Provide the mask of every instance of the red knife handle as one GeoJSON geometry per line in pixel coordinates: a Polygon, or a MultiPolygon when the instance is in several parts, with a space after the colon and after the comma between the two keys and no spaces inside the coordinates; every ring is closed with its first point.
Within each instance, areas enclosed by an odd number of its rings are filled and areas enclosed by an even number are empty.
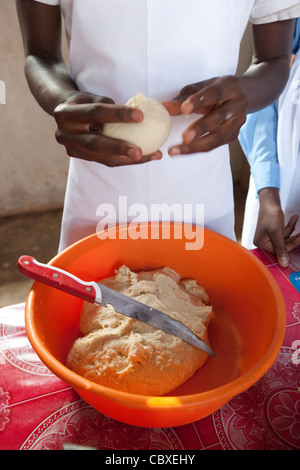
{"type": "Polygon", "coordinates": [[[58,268],[38,262],[34,257],[25,255],[19,258],[18,263],[18,268],[21,273],[30,278],[71,294],[91,302],[95,301],[96,297],[99,302],[101,299],[101,292],[99,286],[94,282],[87,282],[82,280],[70,273],[58,268]]]}

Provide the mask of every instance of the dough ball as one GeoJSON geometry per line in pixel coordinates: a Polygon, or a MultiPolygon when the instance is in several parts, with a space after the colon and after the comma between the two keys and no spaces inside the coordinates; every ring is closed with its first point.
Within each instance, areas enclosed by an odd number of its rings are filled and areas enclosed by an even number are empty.
{"type": "Polygon", "coordinates": [[[162,104],[153,98],[146,97],[139,93],[138,95],[130,99],[126,104],[127,107],[138,108],[143,112],[144,118],[142,122],[138,123],[105,123],[103,131],[103,134],[109,137],[126,141],[138,146],[142,149],[143,155],[148,155],[157,151],[165,142],[169,135],[171,127],[171,118],[168,112],[162,104]]]}

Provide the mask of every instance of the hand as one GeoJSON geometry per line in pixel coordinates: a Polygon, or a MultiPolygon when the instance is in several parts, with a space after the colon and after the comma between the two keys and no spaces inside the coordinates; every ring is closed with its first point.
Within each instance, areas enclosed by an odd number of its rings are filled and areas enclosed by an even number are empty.
{"type": "Polygon", "coordinates": [[[143,120],[143,114],[141,110],[115,105],[111,99],[97,96],[90,93],[76,93],[73,97],[57,107],[54,112],[54,116],[57,123],[56,139],[60,144],[64,145],[69,156],[80,158],[85,160],[98,162],[110,167],[137,164],[159,159],[162,157],[160,150],[153,155],[143,156],[140,148],[128,142],[107,137],[102,134],[104,122],[129,122],[136,123],[143,120]]]}
{"type": "Polygon", "coordinates": [[[205,152],[230,142],[237,138],[240,128],[246,120],[246,110],[248,102],[242,91],[239,79],[233,76],[224,76],[226,77],[215,78],[184,87],[179,94],[174,100],[162,102],[171,115],[175,116],[180,114],[189,115],[192,113],[201,114],[201,117],[190,125],[183,134],[183,142],[169,149],[169,155],[188,154],[199,152],[205,152]]]}
{"type": "Polygon", "coordinates": [[[275,188],[265,188],[259,191],[260,207],[256,230],[254,238],[254,244],[258,247],[275,254],[280,266],[287,267],[289,262],[289,253],[299,246],[300,246],[300,234],[292,236],[298,219],[298,215],[293,215],[285,227],[284,217],[279,198],[278,190],[275,188]]]}

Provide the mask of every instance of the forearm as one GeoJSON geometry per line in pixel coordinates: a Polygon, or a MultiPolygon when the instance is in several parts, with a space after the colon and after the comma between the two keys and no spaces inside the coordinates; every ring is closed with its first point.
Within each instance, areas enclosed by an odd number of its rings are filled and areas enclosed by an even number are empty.
{"type": "Polygon", "coordinates": [[[64,63],[61,50],[61,44],[62,24],[60,6],[53,6],[30,0],[16,0],[17,11],[23,42],[25,58],[25,73],[31,91],[36,100],[43,109],[52,116],[54,110],[60,103],[64,102],[73,95],[77,93],[76,87],[72,80],[69,72],[64,63]]]}
{"type": "Polygon", "coordinates": [[[283,90],[288,79],[290,67],[289,57],[282,56],[265,62],[254,61],[240,79],[241,86],[242,90],[248,101],[247,113],[251,113],[259,110],[271,104],[276,100],[283,90]]]}
{"type": "Polygon", "coordinates": [[[78,94],[78,91],[65,64],[61,61],[55,61],[37,56],[38,55],[27,55],[25,63],[25,72],[29,87],[38,104],[49,114],[53,116],[54,110],[58,105],[78,94]]]}

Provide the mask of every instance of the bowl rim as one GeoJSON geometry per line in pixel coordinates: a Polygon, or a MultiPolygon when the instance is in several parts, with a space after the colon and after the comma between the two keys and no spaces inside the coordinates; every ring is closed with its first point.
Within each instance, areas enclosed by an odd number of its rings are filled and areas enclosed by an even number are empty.
{"type": "MultiPolygon", "coordinates": [[[[47,351],[39,339],[30,308],[36,294],[35,289],[37,282],[32,284],[25,306],[25,328],[30,343],[41,360],[49,369],[55,375],[78,391],[87,391],[101,397],[117,403],[126,403],[127,408],[144,408],[148,401],[155,399],[153,409],[160,409],[166,405],[170,409],[189,405],[193,406],[198,403],[202,404],[216,402],[226,402],[255,384],[267,371],[274,363],[282,345],[286,327],[286,317],[285,302],[281,291],[275,279],[261,261],[250,251],[236,242],[216,232],[205,228],[205,232],[209,232],[218,238],[226,239],[227,243],[234,244],[241,251],[250,256],[260,271],[263,271],[273,292],[277,307],[277,327],[273,338],[263,356],[252,369],[241,376],[225,384],[207,391],[185,395],[172,395],[172,391],[166,396],[141,395],[117,390],[93,382],[77,374],[71,370],[47,351]]],[[[74,247],[86,240],[94,238],[98,234],[92,234],[76,242],[58,254],[47,263],[54,266],[61,255],[70,252],[74,247]]],[[[127,230],[129,224],[118,225],[118,230],[127,230]]]]}

